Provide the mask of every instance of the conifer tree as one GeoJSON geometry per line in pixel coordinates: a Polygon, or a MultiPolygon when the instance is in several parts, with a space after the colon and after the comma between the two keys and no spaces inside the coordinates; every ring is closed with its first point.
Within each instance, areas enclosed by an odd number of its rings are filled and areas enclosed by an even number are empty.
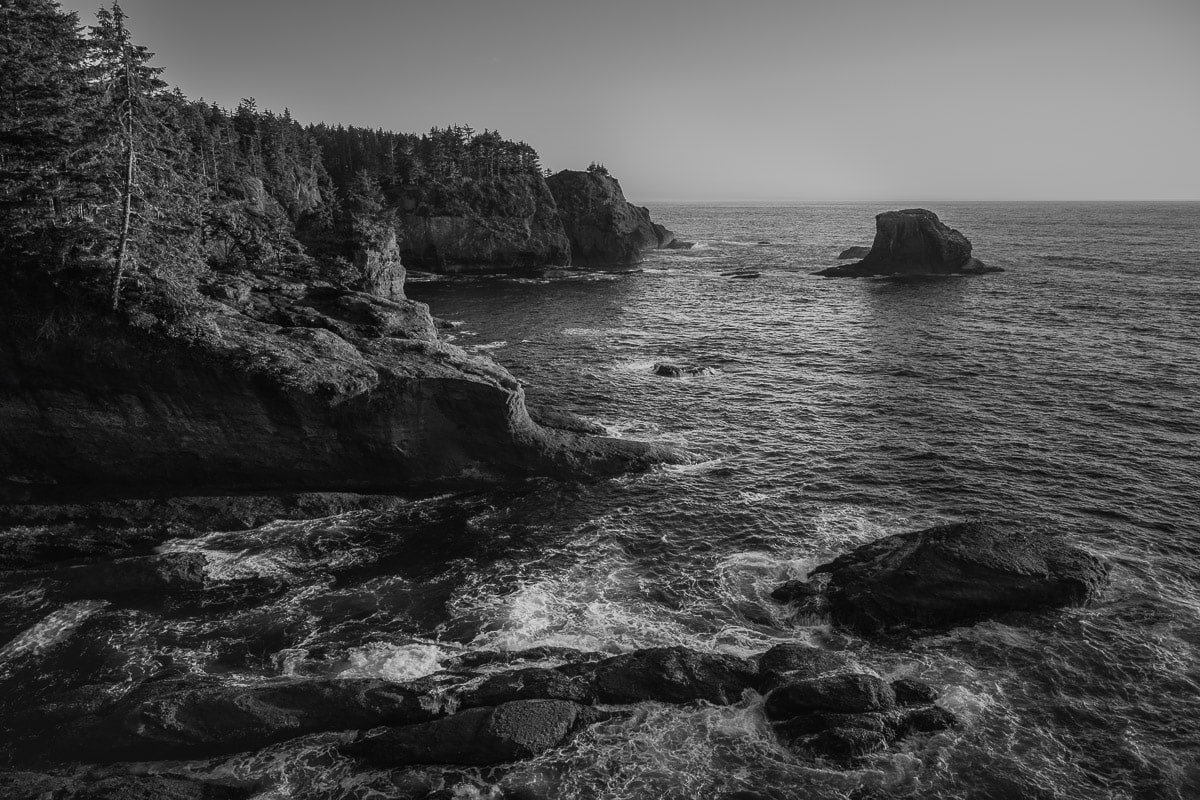
{"type": "Polygon", "coordinates": [[[45,257],[45,234],[59,233],[78,212],[79,176],[78,159],[91,97],[85,70],[86,43],[80,35],[76,15],[61,11],[52,0],[0,0],[0,224],[4,232],[0,249],[12,258],[45,257]]]}

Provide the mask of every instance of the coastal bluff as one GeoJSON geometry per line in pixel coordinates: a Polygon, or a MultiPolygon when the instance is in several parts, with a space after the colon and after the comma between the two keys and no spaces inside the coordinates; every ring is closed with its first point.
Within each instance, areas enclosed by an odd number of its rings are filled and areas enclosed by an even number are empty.
{"type": "MultiPolygon", "coordinates": [[[[858,277],[892,275],[913,276],[964,274],[977,274],[1003,271],[997,267],[988,266],[972,256],[972,244],[962,233],[945,225],[933,211],[916,208],[882,213],[876,216],[876,232],[873,244],[862,260],[821,270],[814,274],[829,277],[858,277]]],[[[839,258],[854,257],[859,252],[858,248],[849,248],[839,258]]]]}
{"type": "Polygon", "coordinates": [[[142,287],[119,313],[100,312],[89,306],[70,307],[38,274],[7,278],[0,309],[0,501],[13,502],[231,493],[324,490],[393,492],[496,482],[534,475],[606,475],[685,458],[672,448],[539,425],[529,417],[521,384],[498,364],[440,341],[427,306],[402,297],[403,268],[373,263],[374,285],[387,288],[388,297],[311,277],[263,273],[212,273],[174,322],[152,315],[161,299],[154,286],[142,287]]]}
{"type": "Polygon", "coordinates": [[[571,264],[575,266],[622,266],[641,262],[644,253],[650,250],[670,247],[676,239],[674,233],[651,219],[648,209],[632,205],[625,198],[619,182],[601,168],[584,171],[563,170],[547,179],[548,186],[555,199],[561,220],[570,241],[571,264]]]}

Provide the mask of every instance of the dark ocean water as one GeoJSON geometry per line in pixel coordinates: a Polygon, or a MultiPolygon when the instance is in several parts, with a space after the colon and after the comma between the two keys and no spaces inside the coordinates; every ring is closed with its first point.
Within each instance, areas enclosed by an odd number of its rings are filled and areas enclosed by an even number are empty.
{"type": "MultiPolygon", "coordinates": [[[[652,254],[636,273],[413,281],[408,293],[459,325],[454,342],[491,355],[527,385],[529,402],[574,410],[628,437],[676,441],[705,456],[701,464],[584,485],[540,480],[511,490],[429,498],[398,514],[355,514],[168,543],[165,549],[204,551],[216,576],[271,576],[288,587],[252,609],[113,610],[91,602],[50,609],[17,592],[2,599],[35,622],[0,651],[0,690],[24,692],[48,683],[120,684],[169,664],[242,682],[278,674],[425,675],[464,647],[519,648],[549,644],[610,651],[668,644],[746,655],[795,639],[844,650],[883,675],[920,677],[943,688],[942,704],[966,720],[964,729],[915,739],[845,772],[798,759],[774,743],[755,697],[730,708],[645,707],[633,720],[594,727],[568,747],[508,771],[451,771],[441,778],[462,797],[488,797],[497,783],[554,785],[558,798],[706,798],[742,788],[812,798],[1198,798],[1200,788],[1200,204],[938,204],[931,208],[973,240],[976,256],[1008,271],[974,278],[829,280],[809,274],[873,235],[874,206],[658,206],[652,214],[698,247],[652,254]],[[873,643],[832,630],[819,619],[795,618],[767,597],[772,587],[851,547],[885,535],[976,515],[1059,531],[1112,564],[1112,587],[1092,606],[985,623],[900,645],[873,643]],[[663,359],[714,367],[716,374],[675,380],[653,376],[650,366],[663,359]],[[762,272],[755,280],[721,276],[743,268],[762,272]]],[[[150,768],[266,779],[262,799],[406,797],[405,779],[340,759],[319,736],[247,758],[150,768]]]]}

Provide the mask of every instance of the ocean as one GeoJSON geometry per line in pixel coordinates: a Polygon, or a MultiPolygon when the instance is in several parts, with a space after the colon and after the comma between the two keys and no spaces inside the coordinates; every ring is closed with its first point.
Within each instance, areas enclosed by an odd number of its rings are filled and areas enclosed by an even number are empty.
{"type": "MultiPolygon", "coordinates": [[[[463,649],[562,646],[613,653],[666,644],[744,656],[796,639],[845,652],[885,677],[917,677],[936,685],[963,727],[912,739],[845,770],[796,757],[776,743],[755,696],[729,707],[642,706],[633,717],[592,727],[566,747],[506,769],[432,770],[446,797],[499,797],[500,786],[543,786],[556,798],[714,798],[743,789],[774,798],[1072,798],[1085,799],[1200,798],[1200,204],[1058,203],[923,203],[971,240],[977,257],[1005,273],[924,279],[827,279],[811,275],[851,245],[870,245],[876,213],[904,205],[657,205],[651,214],[696,247],[652,253],[633,271],[554,271],[546,276],[413,277],[408,293],[454,323],[452,342],[496,359],[526,385],[528,403],[578,412],[620,436],[678,443],[701,457],[697,464],[584,484],[541,479],[513,487],[416,499],[403,512],[364,512],[167,542],[164,551],[204,551],[215,577],[262,577],[282,587],[262,603],[169,613],[79,603],[47,610],[16,589],[0,599],[7,609],[46,615],[0,650],[0,692],[27,691],[52,679],[82,685],[120,684],[169,665],[245,683],[276,675],[372,675],[404,680],[430,674],[463,649]],[[1060,533],[1109,563],[1113,581],[1100,600],[1084,607],[1017,616],[896,642],[865,640],[773,602],[772,588],[851,548],[889,534],[977,516],[1060,533]],[[651,371],[661,361],[709,368],[707,374],[669,379],[651,371]]],[[[334,753],[330,738],[319,735],[243,757],[144,768],[261,782],[260,800],[425,796],[411,777],[370,769],[334,753]]]]}

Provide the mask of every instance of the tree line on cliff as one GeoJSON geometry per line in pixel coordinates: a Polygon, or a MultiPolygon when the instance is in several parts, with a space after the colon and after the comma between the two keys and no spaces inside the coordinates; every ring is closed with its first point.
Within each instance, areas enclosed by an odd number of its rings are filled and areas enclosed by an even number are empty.
{"type": "Polygon", "coordinates": [[[311,269],[331,276],[399,208],[418,215],[444,213],[457,195],[506,176],[540,173],[538,154],[527,143],[506,141],[497,131],[451,126],[420,135],[340,125],[302,125],[287,112],[260,111],[252,98],[232,110],[190,99],[163,83],[150,51],[131,37],[127,17],[117,2],[98,11],[96,24],[86,27],[52,0],[0,0],[0,258],[7,264],[0,282],[35,275],[59,294],[84,303],[111,307],[142,300],[161,316],[184,314],[204,275],[214,270],[311,269]]]}

